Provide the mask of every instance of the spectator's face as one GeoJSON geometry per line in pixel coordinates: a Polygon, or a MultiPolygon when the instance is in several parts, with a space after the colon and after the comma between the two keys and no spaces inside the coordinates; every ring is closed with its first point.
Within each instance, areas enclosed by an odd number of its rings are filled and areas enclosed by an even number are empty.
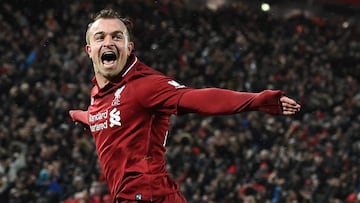
{"type": "Polygon", "coordinates": [[[124,67],[126,63],[127,59],[131,52],[133,48],[133,43],[129,41],[128,31],[127,31],[126,27],[122,21],[118,19],[99,19],[95,21],[89,29],[89,42],[86,46],[86,50],[90,58],[92,59],[95,73],[97,80],[101,80],[105,83],[119,74],[124,67]]]}

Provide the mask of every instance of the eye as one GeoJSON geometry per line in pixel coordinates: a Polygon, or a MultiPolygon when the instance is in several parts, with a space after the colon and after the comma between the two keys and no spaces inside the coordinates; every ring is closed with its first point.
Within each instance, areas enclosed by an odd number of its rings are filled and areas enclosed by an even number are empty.
{"type": "Polygon", "coordinates": [[[95,41],[101,41],[105,38],[104,37],[103,35],[95,35],[94,39],[95,37],[95,41]]]}
{"type": "Polygon", "coordinates": [[[113,36],[114,41],[115,40],[119,40],[123,39],[123,35],[121,34],[117,34],[113,36]]]}

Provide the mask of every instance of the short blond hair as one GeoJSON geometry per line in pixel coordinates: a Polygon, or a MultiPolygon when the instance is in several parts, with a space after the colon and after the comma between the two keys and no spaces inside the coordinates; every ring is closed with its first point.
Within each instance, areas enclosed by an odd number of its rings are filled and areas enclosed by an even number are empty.
{"type": "Polygon", "coordinates": [[[104,9],[93,15],[92,20],[88,25],[87,27],[86,34],[86,43],[89,44],[90,40],[89,31],[94,22],[99,19],[118,19],[123,22],[126,27],[128,35],[128,40],[131,41],[133,40],[132,31],[133,27],[133,23],[130,18],[126,17],[121,17],[119,14],[119,13],[112,9],[104,9]]]}

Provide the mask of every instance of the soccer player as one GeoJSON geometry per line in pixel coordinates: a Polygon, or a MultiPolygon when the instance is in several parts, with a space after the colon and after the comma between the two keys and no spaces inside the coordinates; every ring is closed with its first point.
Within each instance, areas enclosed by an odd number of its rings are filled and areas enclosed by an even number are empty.
{"type": "Polygon", "coordinates": [[[206,115],[227,115],[247,111],[260,111],[271,114],[293,115],[301,109],[299,104],[279,90],[265,90],[259,93],[239,92],[224,89],[212,88],[194,89],[181,84],[144,64],[133,52],[134,46],[131,33],[132,25],[131,21],[118,15],[113,9],[101,10],[89,25],[86,34],[86,51],[92,61],[95,75],[91,92],[90,104],[87,110],[70,110],[70,115],[73,121],[85,124],[91,132],[95,143],[100,164],[114,202],[134,202],[181,203],[186,202],[184,196],[180,193],[178,184],[170,178],[165,166],[165,146],[171,114],[179,115],[189,113],[196,113],[206,115]]]}

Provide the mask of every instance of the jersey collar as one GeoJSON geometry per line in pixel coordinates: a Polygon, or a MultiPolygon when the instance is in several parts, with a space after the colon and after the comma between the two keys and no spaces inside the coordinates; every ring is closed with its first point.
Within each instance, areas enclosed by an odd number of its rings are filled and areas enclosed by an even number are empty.
{"type": "Polygon", "coordinates": [[[126,75],[128,75],[129,71],[132,70],[135,65],[138,61],[138,58],[134,55],[136,54],[131,54],[129,57],[127,62],[123,69],[119,74],[118,76],[117,76],[111,81],[101,89],[99,87],[97,83],[95,75],[92,80],[93,85],[94,84],[97,94],[101,94],[101,92],[105,92],[110,89],[117,84],[121,82],[126,75]]]}
{"type": "MultiPolygon", "coordinates": [[[[138,61],[138,58],[133,54],[132,53],[129,57],[129,58],[123,69],[119,74],[119,75],[114,78],[110,83],[117,83],[121,81],[135,65],[138,61]]],[[[97,85],[96,77],[94,76],[92,79],[92,83],[95,85],[97,85]]]]}

